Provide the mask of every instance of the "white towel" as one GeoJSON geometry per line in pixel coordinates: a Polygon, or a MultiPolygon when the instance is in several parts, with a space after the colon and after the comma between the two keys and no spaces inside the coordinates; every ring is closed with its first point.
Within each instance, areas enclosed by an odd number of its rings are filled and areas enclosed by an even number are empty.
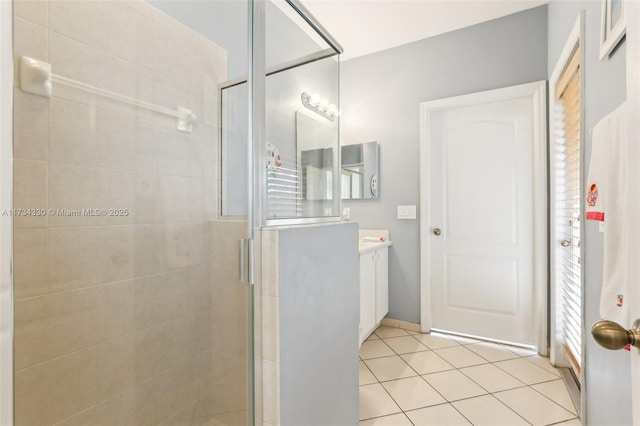
{"type": "Polygon", "coordinates": [[[604,254],[600,314],[601,318],[614,321],[626,327],[630,327],[629,304],[629,286],[636,282],[635,264],[640,262],[640,253],[637,241],[640,237],[638,222],[640,215],[639,204],[636,200],[640,175],[637,170],[640,163],[640,136],[635,128],[638,118],[637,101],[626,101],[622,105],[602,119],[592,130],[592,152],[586,188],[586,219],[604,221],[604,254]]]}

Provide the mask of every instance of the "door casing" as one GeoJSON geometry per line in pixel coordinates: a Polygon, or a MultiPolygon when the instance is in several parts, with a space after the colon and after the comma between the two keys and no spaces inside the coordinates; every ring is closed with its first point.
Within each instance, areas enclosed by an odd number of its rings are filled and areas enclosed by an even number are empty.
{"type": "MultiPolygon", "coordinates": [[[[625,3],[626,24],[626,36],[627,40],[626,53],[626,76],[627,98],[640,97],[640,2],[634,1],[629,1],[625,3]]],[[[640,352],[634,349],[630,359],[631,368],[632,401],[637,401],[640,396],[640,352]]],[[[639,285],[634,286],[635,291],[632,297],[632,301],[635,305],[634,313],[640,314],[640,292],[639,285]]],[[[640,404],[636,403],[632,405],[633,424],[640,424],[640,404]]],[[[635,318],[640,318],[639,314],[635,318]]]]}
{"type": "Polygon", "coordinates": [[[539,81],[530,83],[460,96],[425,102],[420,105],[420,199],[421,293],[421,332],[430,332],[432,328],[430,263],[431,253],[431,241],[429,234],[431,217],[429,217],[430,195],[429,147],[431,142],[429,130],[432,112],[452,108],[531,96],[533,111],[533,169],[539,172],[534,175],[534,225],[533,252],[534,290],[535,297],[533,317],[536,349],[540,355],[548,355],[548,323],[547,318],[548,306],[547,302],[548,254],[548,224],[547,177],[548,173],[547,158],[546,81],[539,81]]]}
{"type": "MultiPolygon", "coordinates": [[[[12,272],[13,234],[13,223],[11,214],[0,214],[0,425],[13,425],[13,276],[12,272]]],[[[12,164],[13,154],[12,150],[13,144],[12,126],[13,120],[13,13],[11,1],[0,1],[0,212],[10,212],[13,207],[13,173],[12,164]]]]}
{"type": "MultiPolygon", "coordinates": [[[[553,365],[559,367],[569,367],[569,361],[566,355],[562,342],[556,339],[559,308],[561,304],[557,299],[557,285],[555,277],[557,245],[552,238],[549,249],[550,287],[550,360],[553,365]]],[[[584,48],[582,38],[584,21],[584,17],[581,13],[574,25],[557,62],[549,81],[549,100],[553,99],[558,81],[573,53],[577,47],[584,48]]],[[[550,230],[554,230],[556,225],[555,220],[555,181],[554,174],[550,173],[550,230]]],[[[584,95],[584,55],[582,54],[580,68],[580,92],[584,95]]],[[[583,324],[581,348],[581,365],[584,366],[585,358],[585,326],[583,324]]],[[[584,150],[581,149],[580,157],[581,177],[580,187],[583,188],[584,163],[584,150]]],[[[555,121],[555,112],[552,101],[549,101],[549,111],[550,123],[555,121]]],[[[584,102],[582,102],[580,117],[581,125],[581,134],[584,134],[584,102]]],[[[555,156],[549,156],[549,171],[555,170],[555,156]]],[[[551,148],[555,146],[555,137],[551,131],[549,143],[551,148]]],[[[580,221],[580,235],[584,236],[584,220],[580,221]]],[[[584,384],[584,368],[581,368],[580,382],[584,384]]],[[[581,244],[581,259],[585,259],[584,244],[581,244]]],[[[581,304],[585,307],[584,290],[581,296],[581,304]]],[[[581,285],[584,289],[584,272],[581,278],[581,285]]],[[[584,211],[580,211],[580,217],[584,219],[584,211]]]]}

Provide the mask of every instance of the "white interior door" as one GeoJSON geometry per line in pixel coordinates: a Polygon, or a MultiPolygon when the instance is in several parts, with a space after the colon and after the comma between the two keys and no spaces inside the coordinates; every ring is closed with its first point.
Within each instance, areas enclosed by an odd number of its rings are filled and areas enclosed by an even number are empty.
{"type": "Polygon", "coordinates": [[[546,174],[546,168],[534,169],[535,157],[536,121],[532,91],[523,92],[522,87],[510,88],[459,97],[427,106],[426,134],[424,140],[427,152],[425,181],[421,182],[427,192],[425,219],[422,223],[423,246],[427,253],[423,270],[430,292],[431,328],[446,331],[529,345],[536,345],[534,307],[536,298],[534,257],[535,225],[534,215],[536,190],[535,174],[546,174]]]}

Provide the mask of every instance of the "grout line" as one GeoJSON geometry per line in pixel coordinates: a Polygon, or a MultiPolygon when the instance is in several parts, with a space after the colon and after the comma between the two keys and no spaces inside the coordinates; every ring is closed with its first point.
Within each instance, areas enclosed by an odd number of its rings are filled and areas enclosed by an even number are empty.
{"type": "MultiPolygon", "coordinates": [[[[576,413],[571,412],[570,410],[563,406],[558,403],[542,392],[534,388],[533,386],[541,384],[542,383],[537,383],[533,385],[529,385],[530,388],[552,402],[566,411],[573,415],[577,415],[577,411],[575,407],[573,408],[576,412],[576,413]]],[[[561,378],[557,379],[562,382],[562,384],[567,392],[568,395],[568,389],[567,391],[566,386],[564,383],[561,378]]],[[[569,399],[573,406],[573,400],[572,402],[571,397],[569,394],[569,399]]],[[[542,382],[545,383],[549,383],[555,381],[555,380],[547,382],[542,382]]]]}
{"type": "MultiPolygon", "coordinates": [[[[495,365],[499,362],[503,362],[514,361],[512,360],[506,360],[504,361],[498,361],[492,364],[504,372],[510,375],[516,379],[524,383],[525,382],[514,375],[500,367],[499,365],[495,365]]],[[[544,381],[529,384],[525,383],[528,386],[535,384],[543,383],[551,381],[556,380],[556,378],[549,380],[542,380],[544,381]]],[[[528,360],[529,363],[534,365],[544,371],[550,373],[548,374],[553,374],[545,369],[536,365],[536,364],[529,361],[528,360]]],[[[522,356],[521,358],[517,358],[519,359],[523,359],[522,356]]]]}
{"type": "Polygon", "coordinates": [[[558,422],[552,423],[545,425],[546,426],[550,426],[562,424],[573,420],[579,420],[581,425],[583,423],[579,417],[574,417],[574,418],[566,420],[563,420],[558,422]]]}
{"type": "Polygon", "coordinates": [[[524,420],[527,424],[531,425],[532,423],[530,422],[517,412],[499,399],[492,394],[490,394],[492,397],[509,410],[516,414],[516,415],[524,420]]]}
{"type": "Polygon", "coordinates": [[[581,392],[580,387],[578,380],[573,373],[570,368],[559,368],[558,370],[560,373],[560,377],[564,384],[566,389],[570,396],[574,408],[578,414],[578,418],[582,413],[582,406],[581,402],[580,397],[581,392]]]}
{"type": "MultiPolygon", "coordinates": [[[[373,374],[377,381],[402,411],[405,416],[411,420],[406,413],[410,411],[414,411],[437,406],[447,404],[454,408],[461,416],[471,423],[469,419],[452,404],[452,403],[480,397],[490,395],[496,400],[510,411],[514,413],[519,417],[523,419],[527,424],[532,424],[521,415],[509,406],[496,397],[495,394],[503,393],[518,389],[529,388],[551,401],[556,405],[571,414],[575,416],[574,418],[554,423],[552,424],[556,424],[575,419],[580,417],[574,415],[572,412],[554,401],[550,398],[534,388],[533,386],[544,383],[547,383],[563,379],[560,377],[555,377],[552,379],[530,384],[525,383],[517,377],[499,367],[496,363],[531,357],[536,355],[530,355],[524,356],[513,353],[519,357],[510,359],[492,362],[487,360],[488,363],[456,368],[452,364],[453,370],[445,370],[437,373],[440,373],[448,371],[458,371],[482,389],[487,393],[483,395],[478,395],[460,399],[453,401],[449,401],[434,387],[428,382],[424,376],[435,373],[430,373],[423,375],[419,374],[416,376],[420,377],[446,401],[445,403],[431,405],[415,409],[404,411],[400,406],[393,396],[388,392],[383,383],[415,377],[414,376],[383,381],[381,381],[373,374]],[[494,392],[490,392],[485,388],[463,372],[462,369],[475,367],[476,366],[486,365],[488,364],[493,365],[522,384],[523,385],[494,392]]],[[[409,355],[426,351],[416,351],[403,354],[399,354],[392,348],[390,348],[396,355],[386,357],[389,358],[397,356],[407,364],[416,373],[418,372],[402,358],[402,355],[409,355]]],[[[552,372],[542,367],[531,361],[527,361],[531,364],[548,373],[553,374],[552,372]]],[[[440,356],[435,350],[429,348],[435,355],[440,356]]],[[[472,351],[475,354],[484,359],[487,359],[472,351]]],[[[378,417],[383,417],[398,413],[384,415],[378,417]]],[[[381,338],[388,347],[389,345],[381,338]]],[[[419,339],[415,339],[421,343],[419,339]]],[[[459,345],[463,347],[467,345],[459,345]]],[[[373,359],[380,359],[378,358],[370,358],[373,359]]],[[[441,357],[442,359],[447,360],[441,357]]]]}
{"type": "MultiPolygon", "coordinates": [[[[464,373],[461,369],[457,369],[457,371],[458,371],[474,383],[480,387],[484,390],[489,394],[493,394],[496,393],[524,387],[528,386],[528,385],[521,381],[516,378],[515,378],[518,382],[522,384],[522,386],[517,386],[513,388],[496,391],[492,392],[487,389],[471,377],[464,373]]],[[[462,367],[465,368],[472,368],[470,367],[462,367]]]]}

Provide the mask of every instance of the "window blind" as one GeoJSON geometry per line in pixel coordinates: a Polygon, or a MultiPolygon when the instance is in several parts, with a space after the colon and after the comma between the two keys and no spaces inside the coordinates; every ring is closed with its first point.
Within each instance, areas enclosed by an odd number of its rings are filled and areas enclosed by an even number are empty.
{"type": "Polygon", "coordinates": [[[557,84],[555,104],[558,120],[554,123],[555,141],[554,153],[556,157],[556,186],[555,190],[556,198],[556,242],[560,244],[556,253],[556,281],[561,287],[562,334],[567,355],[579,378],[581,364],[582,306],[581,251],[580,247],[581,231],[580,227],[582,194],[580,182],[580,148],[581,144],[580,123],[580,50],[578,49],[572,57],[557,84]]]}

